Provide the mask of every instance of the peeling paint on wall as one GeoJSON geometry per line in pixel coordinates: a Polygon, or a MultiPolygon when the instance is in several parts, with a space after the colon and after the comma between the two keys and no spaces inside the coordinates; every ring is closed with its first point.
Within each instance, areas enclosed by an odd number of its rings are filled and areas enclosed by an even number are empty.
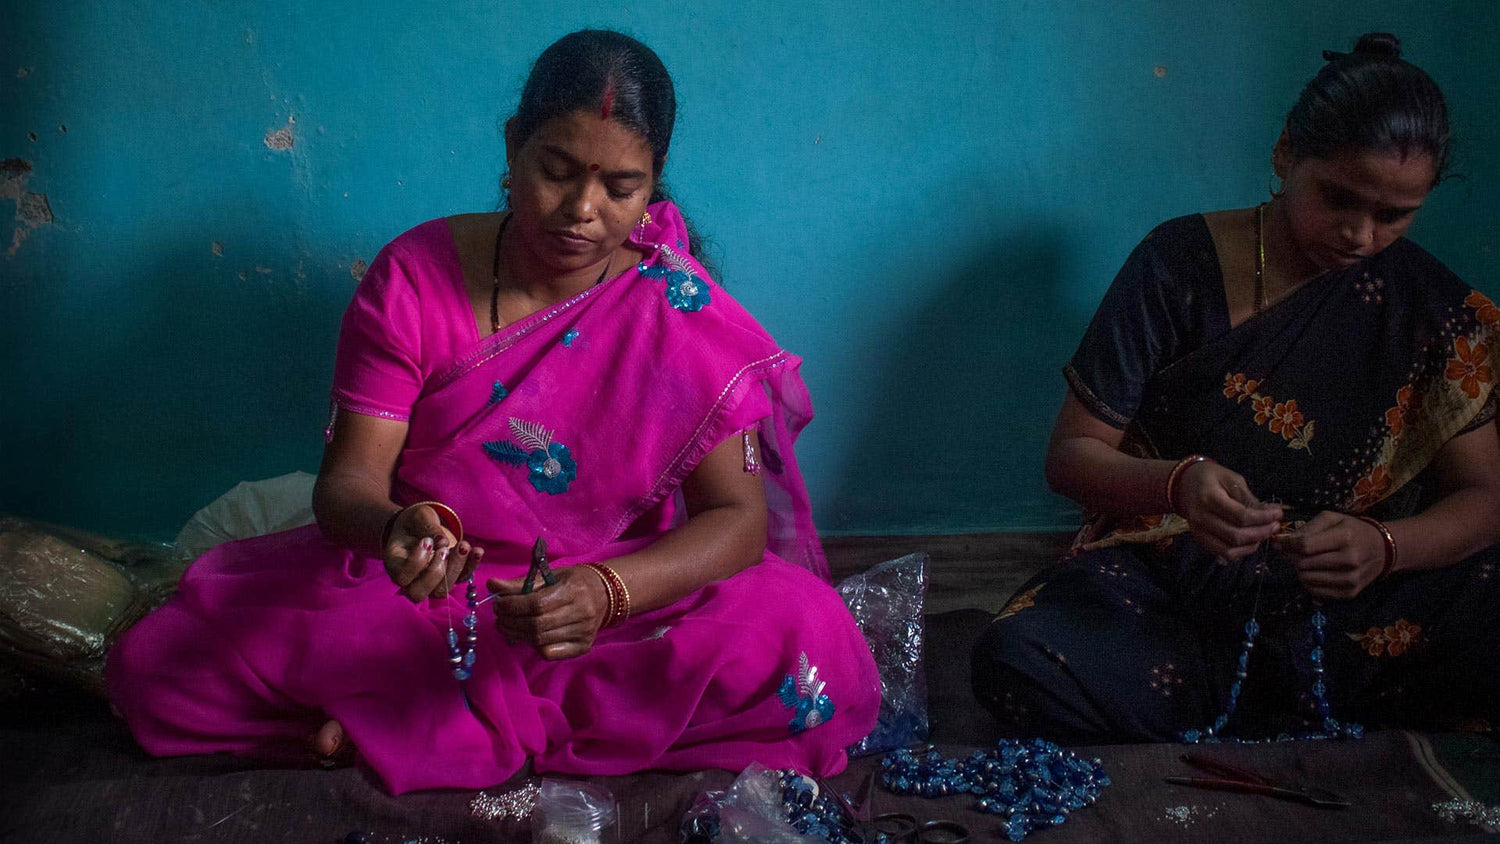
{"type": "Polygon", "coordinates": [[[367,262],[361,259],[355,259],[350,265],[349,270],[351,275],[356,281],[360,281],[368,270],[368,266],[367,262]]]}
{"type": "Polygon", "coordinates": [[[28,77],[34,70],[33,66],[19,67],[15,76],[19,79],[28,77]]]}
{"type": "Polygon", "coordinates": [[[0,199],[10,199],[16,203],[15,221],[17,225],[13,228],[11,243],[6,252],[7,257],[14,256],[33,229],[52,223],[55,218],[46,195],[26,190],[32,173],[32,163],[24,159],[10,158],[0,162],[0,199]]]}
{"type": "Polygon", "coordinates": [[[263,140],[266,147],[274,151],[289,151],[295,146],[295,140],[292,129],[295,122],[295,118],[289,118],[287,125],[278,129],[268,131],[263,140]]]}
{"type": "Polygon", "coordinates": [[[218,241],[213,241],[211,244],[211,248],[212,254],[216,257],[223,257],[223,244],[218,241]]]}

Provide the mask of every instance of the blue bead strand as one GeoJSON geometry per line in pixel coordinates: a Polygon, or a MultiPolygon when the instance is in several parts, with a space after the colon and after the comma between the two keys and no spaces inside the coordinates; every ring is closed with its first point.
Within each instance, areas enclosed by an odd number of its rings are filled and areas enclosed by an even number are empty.
{"type": "MultiPolygon", "coordinates": [[[[1279,734],[1272,740],[1279,741],[1342,738],[1361,738],[1365,732],[1363,726],[1354,722],[1343,722],[1332,717],[1324,674],[1326,615],[1316,606],[1310,620],[1312,632],[1308,658],[1312,676],[1310,688],[1310,701],[1314,716],[1321,724],[1322,730],[1279,734]]],[[[1234,713],[1243,684],[1248,676],[1249,658],[1260,629],[1254,615],[1245,625],[1246,637],[1237,661],[1236,672],[1224,710],[1209,728],[1186,730],[1179,734],[1179,739],[1185,743],[1259,743],[1254,740],[1224,737],[1222,733],[1234,713]]]]}
{"type": "Polygon", "coordinates": [[[478,607],[477,588],[472,574],[466,583],[467,612],[461,621],[466,631],[465,646],[461,651],[459,646],[460,638],[450,621],[446,638],[449,649],[449,660],[454,677],[462,682],[470,679],[475,661],[475,653],[477,642],[477,613],[478,607]]]}

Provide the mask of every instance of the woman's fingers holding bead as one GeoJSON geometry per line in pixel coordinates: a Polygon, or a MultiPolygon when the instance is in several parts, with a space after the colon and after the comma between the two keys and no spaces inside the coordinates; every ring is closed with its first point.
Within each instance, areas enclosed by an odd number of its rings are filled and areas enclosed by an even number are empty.
{"type": "Polygon", "coordinates": [[[450,591],[455,583],[466,576],[466,572],[470,569],[469,559],[474,547],[466,541],[460,541],[453,547],[445,566],[444,580],[437,597],[442,597],[450,591]]]}
{"type": "Polygon", "coordinates": [[[460,580],[466,580],[473,576],[478,564],[482,561],[484,554],[484,548],[477,546],[472,546],[466,557],[464,566],[457,579],[460,580]]]}
{"type": "Polygon", "coordinates": [[[432,557],[434,546],[432,540],[425,537],[405,546],[405,557],[388,558],[387,568],[394,582],[403,589],[411,584],[426,568],[432,557]]]}
{"type": "Polygon", "coordinates": [[[442,597],[446,595],[444,584],[450,549],[439,540],[435,545],[428,564],[415,579],[406,587],[406,594],[414,603],[430,596],[435,597],[442,597]]]}

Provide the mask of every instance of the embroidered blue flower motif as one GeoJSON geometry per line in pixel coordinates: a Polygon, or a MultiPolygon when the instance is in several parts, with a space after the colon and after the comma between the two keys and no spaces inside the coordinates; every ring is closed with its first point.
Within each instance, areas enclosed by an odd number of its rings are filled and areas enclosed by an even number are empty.
{"type": "Polygon", "coordinates": [[[783,705],[793,710],[793,716],[789,724],[790,732],[794,735],[827,722],[834,715],[835,706],[829,697],[823,693],[826,683],[817,679],[817,668],[809,664],[807,656],[804,652],[799,655],[798,675],[787,674],[779,687],[777,694],[783,705]]]}
{"type": "Polygon", "coordinates": [[[575,328],[571,328],[566,331],[561,339],[561,342],[564,347],[570,347],[576,339],[580,336],[580,332],[575,328]]]}
{"type": "Polygon", "coordinates": [[[488,403],[491,405],[497,403],[509,395],[509,390],[499,381],[495,381],[492,388],[492,392],[488,403]]]}
{"type": "Polygon", "coordinates": [[[539,491],[555,495],[565,492],[570,484],[577,476],[577,465],[566,446],[560,443],[552,443],[544,450],[533,450],[528,457],[529,477],[530,483],[539,491]]]}
{"type": "Polygon", "coordinates": [[[666,262],[660,265],[649,265],[643,262],[636,267],[644,277],[667,280],[666,296],[672,307],[683,312],[695,312],[701,310],[712,301],[706,280],[694,273],[690,264],[671,248],[664,245],[657,245],[666,262]]]}
{"type": "Polygon", "coordinates": [[[492,458],[509,465],[528,467],[528,480],[537,491],[554,495],[566,492],[571,482],[577,478],[577,464],[566,445],[553,441],[551,431],[540,425],[511,417],[508,422],[511,435],[517,442],[506,440],[484,442],[483,447],[492,458]]]}

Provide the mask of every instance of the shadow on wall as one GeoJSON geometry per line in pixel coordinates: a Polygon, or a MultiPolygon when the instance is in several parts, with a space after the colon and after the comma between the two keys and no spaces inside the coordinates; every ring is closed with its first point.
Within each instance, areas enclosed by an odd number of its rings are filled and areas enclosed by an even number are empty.
{"type": "MultiPolygon", "coordinates": [[[[17,474],[5,483],[25,511],[42,516],[71,512],[82,527],[136,536],[170,538],[192,513],[237,482],[317,467],[338,323],[355,281],[334,265],[313,270],[313,261],[288,252],[288,244],[224,244],[225,256],[213,255],[213,235],[178,231],[170,241],[139,249],[154,260],[120,268],[115,277],[82,285],[92,289],[60,308],[55,284],[28,284],[21,312],[42,316],[33,331],[75,330],[80,341],[63,347],[65,353],[36,363],[47,386],[17,409],[19,440],[10,460],[17,474]]],[[[34,334],[26,349],[60,348],[34,334]]]]}
{"type": "Polygon", "coordinates": [[[898,532],[992,530],[1001,525],[1050,530],[1078,521],[1071,503],[1046,491],[1041,467],[1050,424],[1065,390],[1060,370],[1082,330],[1059,306],[1068,236],[1060,225],[1028,224],[999,235],[957,264],[927,261],[928,274],[911,278],[911,289],[941,291],[897,320],[863,356],[877,385],[862,406],[869,409],[854,440],[859,457],[846,466],[821,526],[836,531],[891,532],[889,528],[845,522],[846,514],[877,514],[898,532]],[[890,500],[921,502],[919,510],[895,512],[890,500]]]}

